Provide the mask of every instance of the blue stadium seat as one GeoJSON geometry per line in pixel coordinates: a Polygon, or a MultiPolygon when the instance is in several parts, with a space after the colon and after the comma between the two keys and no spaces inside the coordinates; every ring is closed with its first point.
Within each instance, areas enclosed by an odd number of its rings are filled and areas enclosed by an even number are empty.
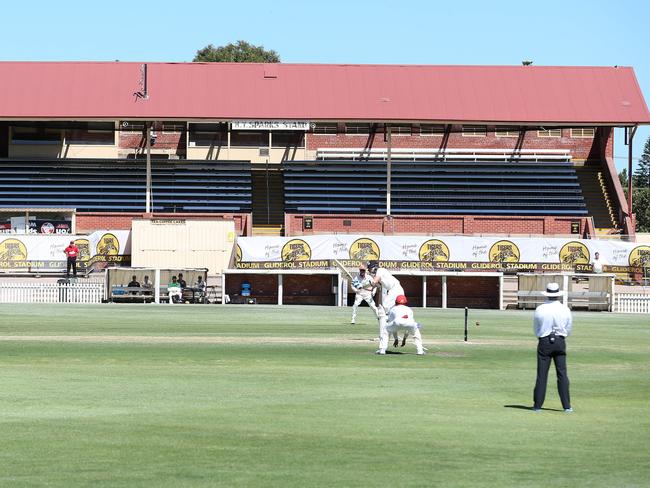
{"type": "MultiPolygon", "coordinates": [[[[392,213],[399,214],[566,215],[585,216],[587,210],[575,169],[570,161],[490,161],[486,162],[468,161],[392,161],[391,201],[392,213]]],[[[385,213],[386,173],[386,161],[319,160],[315,161],[288,161],[283,163],[285,194],[285,211],[291,213],[353,213],[376,214],[385,213]]]]}
{"type": "MultiPolygon", "coordinates": [[[[3,177],[0,187],[0,207],[12,208],[74,207],[79,211],[114,211],[145,212],[145,195],[146,169],[144,160],[74,159],[57,159],[53,160],[0,160],[0,167],[3,177]]],[[[219,212],[250,213],[252,196],[250,161],[224,161],[214,162],[183,160],[153,160],[152,165],[153,212],[219,212]]]]}

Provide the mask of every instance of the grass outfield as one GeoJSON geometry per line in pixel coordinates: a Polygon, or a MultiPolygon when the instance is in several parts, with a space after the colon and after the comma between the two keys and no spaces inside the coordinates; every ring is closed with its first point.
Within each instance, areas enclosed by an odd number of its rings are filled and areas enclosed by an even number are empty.
{"type": "Polygon", "coordinates": [[[462,310],[415,310],[429,353],[419,358],[411,342],[398,354],[375,356],[377,326],[368,309],[361,309],[356,327],[348,324],[351,310],[331,307],[99,305],[95,306],[1,305],[0,316],[0,486],[23,487],[185,487],[207,486],[248,487],[433,487],[646,487],[650,485],[650,347],[650,317],[601,313],[575,313],[574,334],[568,342],[568,365],[574,414],[563,414],[552,375],[543,413],[530,412],[535,372],[535,347],[530,312],[470,311],[470,343],[462,343],[462,310]]]}

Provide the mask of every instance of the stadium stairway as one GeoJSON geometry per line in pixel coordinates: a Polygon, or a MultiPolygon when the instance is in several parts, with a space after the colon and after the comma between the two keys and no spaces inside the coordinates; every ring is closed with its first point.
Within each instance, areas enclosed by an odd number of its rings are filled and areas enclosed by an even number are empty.
{"type": "Polygon", "coordinates": [[[284,219],[284,194],[282,174],[278,165],[273,165],[268,167],[268,172],[266,166],[260,165],[260,168],[253,167],[251,174],[253,192],[252,207],[253,235],[278,236],[283,235],[284,219]]]}
{"type": "Polygon", "coordinates": [[[610,196],[610,192],[606,183],[601,166],[584,165],[586,166],[576,166],[576,171],[578,178],[589,214],[593,217],[597,234],[615,234],[619,232],[616,216],[617,214],[617,208],[610,196]]]}

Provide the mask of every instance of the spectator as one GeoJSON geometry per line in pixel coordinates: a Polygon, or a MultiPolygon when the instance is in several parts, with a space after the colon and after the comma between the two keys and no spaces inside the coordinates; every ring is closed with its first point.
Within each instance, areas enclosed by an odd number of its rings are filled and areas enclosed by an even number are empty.
{"type": "Polygon", "coordinates": [[[194,284],[194,288],[200,291],[205,291],[206,284],[201,275],[198,275],[196,282],[194,284]]]}
{"type": "Polygon", "coordinates": [[[150,290],[154,287],[153,286],[152,282],[149,281],[149,279],[148,275],[145,275],[143,281],[141,285],[142,288],[146,290],[150,290]]]}
{"type": "Polygon", "coordinates": [[[74,271],[73,272],[73,276],[76,277],[77,273],[76,261],[79,254],[79,248],[76,246],[74,241],[70,241],[69,245],[63,251],[67,257],[66,278],[70,278],[70,270],[74,271]]]}
{"type": "Polygon", "coordinates": [[[177,302],[182,300],[182,289],[178,281],[176,276],[172,276],[171,282],[169,283],[167,288],[168,292],[169,300],[169,304],[173,304],[176,298],[177,302]]]}
{"type": "Polygon", "coordinates": [[[186,282],[183,278],[183,274],[179,272],[178,277],[178,282],[181,288],[181,289],[185,289],[187,287],[187,283],[186,282]]]}
{"type": "Polygon", "coordinates": [[[604,261],[601,258],[600,260],[600,256],[599,252],[595,252],[594,257],[591,263],[593,273],[599,274],[603,272],[604,261]]]}
{"type": "Polygon", "coordinates": [[[137,279],[136,275],[133,275],[131,280],[128,284],[127,286],[130,287],[138,288],[140,287],[140,283],[137,280],[137,279]]]}
{"type": "Polygon", "coordinates": [[[564,411],[568,413],[573,412],[570,401],[569,386],[566,363],[566,348],[565,339],[572,331],[572,315],[568,307],[559,300],[562,293],[558,283],[548,283],[546,291],[542,293],[549,298],[546,302],[538,306],[535,312],[533,324],[535,334],[538,338],[537,357],[537,376],[534,391],[534,400],[533,411],[540,411],[544,402],[547,386],[547,379],[551,361],[554,361],[556,370],[558,391],[564,411]]]}

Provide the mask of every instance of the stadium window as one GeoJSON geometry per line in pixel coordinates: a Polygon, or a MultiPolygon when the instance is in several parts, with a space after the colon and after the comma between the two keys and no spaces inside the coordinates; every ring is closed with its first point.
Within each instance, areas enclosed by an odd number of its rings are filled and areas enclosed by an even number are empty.
{"type": "Polygon", "coordinates": [[[304,133],[300,131],[272,131],[272,147],[278,148],[291,147],[295,147],[300,148],[304,147],[304,133]]]}
{"type": "Polygon", "coordinates": [[[200,124],[196,123],[189,123],[189,145],[197,147],[204,146],[218,146],[227,144],[227,123],[200,124]]]}
{"type": "Polygon", "coordinates": [[[571,128],[571,131],[570,136],[573,138],[593,138],[595,135],[595,128],[571,128]]]}
{"type": "Polygon", "coordinates": [[[167,134],[174,133],[180,133],[186,130],[186,126],[185,122],[175,121],[164,121],[161,128],[162,132],[167,134]]]}
{"type": "Polygon", "coordinates": [[[336,135],[338,131],[338,123],[315,123],[313,129],[313,134],[326,135],[336,135]]]}
{"type": "Polygon", "coordinates": [[[90,145],[115,145],[115,126],[113,122],[89,122],[87,123],[74,123],[75,128],[66,131],[66,142],[71,144],[90,145]]]}
{"type": "Polygon", "coordinates": [[[420,136],[444,136],[446,129],[445,125],[439,124],[420,124],[420,136]]]}
{"type": "Polygon", "coordinates": [[[410,136],[412,133],[412,126],[409,124],[390,124],[391,131],[391,135],[400,136],[410,136]]]}
{"type": "Polygon", "coordinates": [[[487,130],[486,126],[464,125],[462,127],[462,136],[469,137],[483,137],[487,135],[487,130]]]}
{"type": "Polygon", "coordinates": [[[145,123],[142,121],[120,121],[120,127],[121,131],[126,132],[143,132],[145,128],[145,123]]]}
{"type": "Polygon", "coordinates": [[[266,131],[252,131],[244,130],[242,131],[231,131],[231,146],[252,147],[269,146],[269,133],[266,131]]]}
{"type": "Polygon", "coordinates": [[[560,129],[545,129],[543,130],[538,130],[537,132],[537,136],[541,138],[553,137],[557,137],[558,138],[562,136],[562,130],[560,129]]]}
{"type": "Polygon", "coordinates": [[[12,127],[11,134],[11,144],[61,144],[61,129],[48,128],[42,125],[37,125],[29,127],[17,126],[12,127]]]}
{"type": "Polygon", "coordinates": [[[370,123],[345,123],[345,133],[348,135],[366,135],[370,134],[370,123]]]}
{"type": "Polygon", "coordinates": [[[516,127],[497,127],[495,130],[495,136],[498,137],[519,137],[520,133],[520,130],[516,127]]]}

